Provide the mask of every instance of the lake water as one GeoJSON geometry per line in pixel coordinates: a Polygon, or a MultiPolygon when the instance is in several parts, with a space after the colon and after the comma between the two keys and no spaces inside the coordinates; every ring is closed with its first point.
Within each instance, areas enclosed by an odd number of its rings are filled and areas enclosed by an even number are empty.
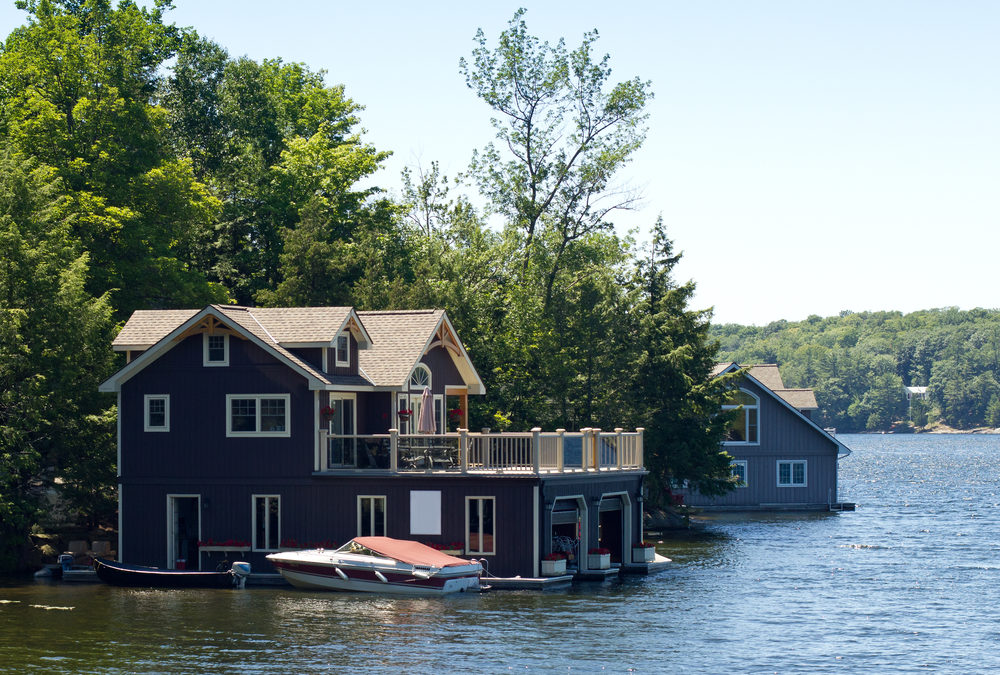
{"type": "Polygon", "coordinates": [[[782,673],[990,672],[1000,670],[1000,435],[841,436],[854,453],[841,462],[841,499],[859,503],[856,513],[735,515],[706,519],[705,535],[663,541],[658,550],[675,561],[665,573],[601,585],[581,585],[564,592],[500,592],[435,599],[387,598],[262,588],[233,591],[128,590],[98,585],[7,582],[0,586],[0,668],[7,672],[303,673],[361,671],[378,673],[511,672],[782,673]]]}

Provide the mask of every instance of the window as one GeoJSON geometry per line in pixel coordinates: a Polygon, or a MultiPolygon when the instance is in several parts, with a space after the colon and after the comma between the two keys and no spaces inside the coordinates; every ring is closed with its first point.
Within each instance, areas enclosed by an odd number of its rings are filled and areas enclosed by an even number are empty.
{"type": "Polygon", "coordinates": [[[732,393],[722,407],[723,411],[738,409],[737,417],[733,421],[727,434],[726,443],[732,443],[755,444],[759,443],[759,430],[758,417],[759,403],[757,397],[744,390],[739,390],[732,393]]]}
{"type": "Polygon", "coordinates": [[[386,496],[358,496],[358,536],[384,536],[386,532],[386,496]]]}
{"type": "Polygon", "coordinates": [[[144,395],[144,431],[149,432],[169,432],[169,395],[144,395]]]}
{"type": "Polygon", "coordinates": [[[424,387],[431,387],[431,374],[429,369],[422,364],[418,364],[411,374],[409,381],[409,387],[411,390],[415,389],[422,392],[424,387]]]}
{"type": "Polygon", "coordinates": [[[350,344],[349,335],[345,333],[338,336],[336,340],[336,357],[335,355],[336,366],[350,366],[350,344]]]}
{"type": "Polygon", "coordinates": [[[253,528],[254,532],[253,549],[257,551],[271,551],[279,549],[280,535],[280,495],[253,495],[253,528]]]}
{"type": "Polygon", "coordinates": [[[495,497],[467,497],[467,536],[466,549],[468,554],[495,554],[495,497]]]}
{"type": "Polygon", "coordinates": [[[732,474],[738,481],[737,486],[739,488],[743,488],[747,487],[747,460],[737,460],[730,463],[732,474]]]}
{"type": "Polygon", "coordinates": [[[227,436],[261,436],[290,437],[289,416],[289,395],[285,394],[275,395],[227,395],[227,436]]]}
{"type": "Polygon", "coordinates": [[[803,487],[807,486],[807,464],[806,460],[795,460],[793,461],[778,461],[777,466],[777,483],[779,487],[803,487]]]}
{"type": "Polygon", "coordinates": [[[203,334],[203,366],[229,366],[229,334],[213,335],[206,334],[203,334]]]}

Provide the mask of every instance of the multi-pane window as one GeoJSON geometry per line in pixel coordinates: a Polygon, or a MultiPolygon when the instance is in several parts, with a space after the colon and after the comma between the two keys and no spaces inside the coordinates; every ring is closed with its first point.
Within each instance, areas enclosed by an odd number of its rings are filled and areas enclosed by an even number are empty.
{"type": "Polygon", "coordinates": [[[737,479],[737,487],[743,488],[747,486],[747,460],[736,460],[730,464],[733,477],[737,479]]]}
{"type": "Polygon", "coordinates": [[[227,395],[227,436],[247,435],[278,436],[289,436],[289,395],[227,395]]]}
{"type": "Polygon", "coordinates": [[[358,536],[384,536],[386,532],[386,496],[358,496],[358,536]]]}
{"type": "Polygon", "coordinates": [[[350,344],[348,334],[342,334],[337,337],[336,344],[336,366],[350,366],[350,344]]]}
{"type": "Polygon", "coordinates": [[[409,388],[412,390],[417,390],[422,392],[424,387],[431,387],[431,377],[430,370],[425,366],[421,364],[418,364],[411,374],[409,382],[409,388]]]}
{"type": "Polygon", "coordinates": [[[759,401],[755,396],[744,390],[738,390],[731,393],[722,407],[723,411],[738,409],[737,416],[730,425],[726,439],[726,443],[738,443],[755,444],[759,442],[759,401]]]}
{"type": "Polygon", "coordinates": [[[779,487],[805,487],[807,484],[807,464],[806,460],[794,460],[792,461],[779,461],[777,464],[777,483],[779,487]]]}
{"type": "Polygon", "coordinates": [[[253,518],[254,536],[253,549],[259,551],[278,550],[280,542],[280,495],[253,495],[253,518]]]}
{"type": "Polygon", "coordinates": [[[164,432],[169,431],[169,395],[144,395],[144,430],[148,432],[160,431],[164,432]]]}
{"type": "Polygon", "coordinates": [[[227,366],[229,362],[229,337],[227,334],[215,335],[204,334],[203,347],[203,361],[205,366],[227,366]]]}
{"type": "Polygon", "coordinates": [[[495,554],[495,497],[467,497],[467,540],[466,545],[468,554],[495,554]]]}

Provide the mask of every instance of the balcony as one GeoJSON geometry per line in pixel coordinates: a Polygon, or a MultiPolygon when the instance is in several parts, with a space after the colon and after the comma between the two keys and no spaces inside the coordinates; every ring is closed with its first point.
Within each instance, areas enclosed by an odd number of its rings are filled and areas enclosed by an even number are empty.
{"type": "Polygon", "coordinates": [[[531,475],[643,470],[643,428],[630,433],[619,429],[609,432],[588,428],[577,432],[564,431],[544,432],[537,428],[527,433],[476,433],[465,430],[443,434],[400,434],[395,429],[386,434],[362,435],[332,435],[320,430],[316,466],[319,474],[363,473],[368,474],[496,474],[531,475]]]}

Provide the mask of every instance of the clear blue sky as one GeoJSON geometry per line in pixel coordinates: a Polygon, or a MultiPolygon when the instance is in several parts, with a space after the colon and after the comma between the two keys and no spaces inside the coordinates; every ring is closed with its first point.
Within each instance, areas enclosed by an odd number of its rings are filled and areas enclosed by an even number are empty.
{"type": "MultiPolygon", "coordinates": [[[[714,307],[716,321],[759,324],[850,310],[999,307],[994,273],[1000,266],[1000,76],[1000,3],[984,1],[856,0],[821,1],[739,0],[600,3],[589,0],[538,2],[280,2],[252,0],[177,0],[171,19],[219,42],[234,56],[277,57],[327,71],[327,83],[343,83],[350,98],[366,106],[362,119],[368,142],[395,153],[377,182],[396,192],[401,167],[438,160],[450,176],[464,169],[473,150],[491,140],[490,111],[467,89],[456,64],[470,52],[477,27],[495,38],[518,6],[526,6],[528,29],[543,39],[576,45],[585,30],[599,29],[598,51],[610,53],[616,81],[638,76],[652,81],[655,93],[647,142],[621,180],[644,191],[643,209],[617,215],[618,229],[645,232],[660,213],[677,248],[685,253],[678,276],[697,282],[697,307],[714,307]]],[[[25,16],[6,0],[0,10],[0,29],[5,34],[25,16]]]]}

